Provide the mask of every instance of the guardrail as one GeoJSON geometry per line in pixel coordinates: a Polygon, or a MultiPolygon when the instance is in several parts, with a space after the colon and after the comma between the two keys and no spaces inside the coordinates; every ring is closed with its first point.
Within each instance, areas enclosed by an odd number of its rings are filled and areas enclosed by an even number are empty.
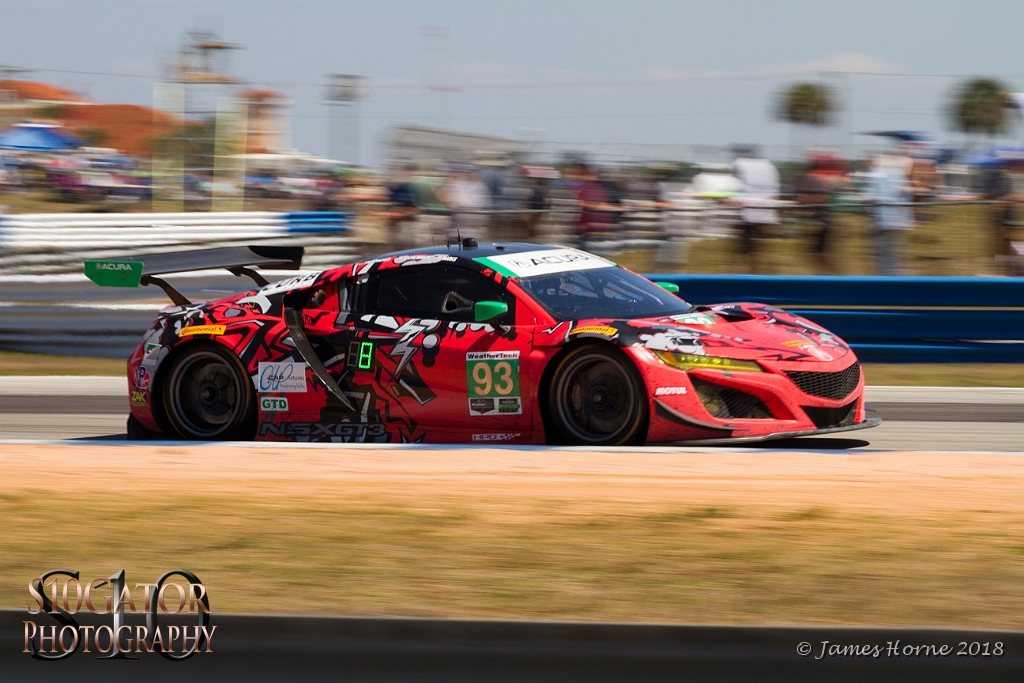
{"type": "Polygon", "coordinates": [[[972,362],[997,363],[1024,362],[1024,278],[754,276],[750,275],[676,275],[649,275],[654,280],[671,282],[680,286],[680,296],[693,303],[706,304],[733,301],[757,301],[785,308],[816,322],[849,342],[863,362],[960,363],[972,362]]]}
{"type": "MultiPolygon", "coordinates": [[[[652,280],[673,282],[680,287],[680,295],[692,303],[707,304],[734,301],[756,301],[787,308],[827,328],[848,342],[864,362],[938,363],[971,362],[998,363],[1024,362],[1024,278],[850,277],[720,275],[671,275],[649,275],[652,280]]],[[[97,288],[80,275],[0,277],[0,348],[65,354],[126,357],[165,301],[155,293],[139,291],[137,299],[126,301],[124,291],[97,288]]],[[[175,277],[183,292],[192,300],[209,300],[250,288],[248,282],[223,273],[175,277]]]]}
{"type": "Polygon", "coordinates": [[[349,212],[221,212],[65,214],[36,214],[0,215],[0,272],[7,274],[21,272],[36,274],[70,272],[78,272],[83,260],[99,256],[107,258],[136,253],[206,247],[239,245],[268,240],[286,240],[291,243],[312,236],[343,236],[349,231],[352,216],[349,212]]]}
{"type": "MultiPolygon", "coordinates": [[[[154,653],[132,653],[136,660],[104,661],[96,651],[75,653],[63,661],[37,661],[24,651],[24,620],[33,620],[44,625],[57,624],[47,615],[28,615],[24,610],[1,610],[0,621],[0,679],[27,682],[65,679],[83,681],[295,681],[300,680],[421,681],[673,681],[905,681],[1020,680],[1024,672],[1024,632],[914,628],[789,627],[711,626],[381,618],[227,615],[211,614],[211,652],[201,652],[184,662],[166,661],[154,653]],[[844,654],[829,654],[829,645],[848,648],[844,654]]],[[[77,617],[82,624],[107,624],[111,621],[80,613],[77,617]]],[[[126,624],[133,626],[146,621],[140,615],[126,614],[126,624]]]]}

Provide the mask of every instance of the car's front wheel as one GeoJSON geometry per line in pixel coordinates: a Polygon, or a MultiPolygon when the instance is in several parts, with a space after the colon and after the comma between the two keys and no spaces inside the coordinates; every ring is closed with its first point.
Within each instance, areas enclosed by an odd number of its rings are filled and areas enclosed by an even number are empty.
{"type": "Polygon", "coordinates": [[[648,422],[648,405],[642,379],[633,363],[621,352],[613,348],[597,345],[585,345],[574,349],[561,358],[553,373],[550,385],[548,401],[552,423],[561,443],[601,446],[635,445],[643,443],[648,422]]]}
{"type": "Polygon", "coordinates": [[[231,352],[213,343],[194,343],[174,358],[162,386],[162,397],[168,420],[173,428],[184,438],[202,440],[249,440],[254,436],[256,417],[256,401],[253,385],[240,362],[231,352]]]}

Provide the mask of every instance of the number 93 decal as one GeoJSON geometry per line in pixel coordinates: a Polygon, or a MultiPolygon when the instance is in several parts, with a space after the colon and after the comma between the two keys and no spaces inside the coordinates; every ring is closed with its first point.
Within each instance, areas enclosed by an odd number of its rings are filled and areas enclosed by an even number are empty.
{"type": "Polygon", "coordinates": [[[504,351],[500,352],[467,352],[467,390],[470,400],[470,413],[474,415],[521,414],[520,392],[519,351],[504,351]]]}

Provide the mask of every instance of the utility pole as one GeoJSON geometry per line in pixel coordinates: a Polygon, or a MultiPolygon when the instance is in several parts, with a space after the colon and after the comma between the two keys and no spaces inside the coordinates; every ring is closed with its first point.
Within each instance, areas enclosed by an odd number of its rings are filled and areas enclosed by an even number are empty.
{"type": "Polygon", "coordinates": [[[235,168],[227,169],[233,141],[217,139],[221,136],[234,134],[245,126],[227,125],[226,117],[244,115],[245,108],[236,108],[220,94],[224,87],[240,84],[241,80],[227,74],[227,56],[231,51],[241,49],[241,45],[220,40],[213,31],[199,29],[188,32],[179,51],[171,56],[164,82],[155,85],[155,107],[171,105],[169,111],[187,122],[197,120],[214,130],[210,133],[202,132],[192,135],[178,135],[172,142],[173,151],[168,159],[158,161],[154,155],[154,176],[160,167],[163,200],[168,200],[178,210],[184,210],[184,175],[191,172],[217,179],[214,188],[213,206],[223,206],[227,189],[221,186],[227,172],[235,168]],[[198,161],[190,169],[186,151],[190,149],[198,161]],[[211,147],[210,158],[205,158],[204,149],[211,147]]]}
{"type": "Polygon", "coordinates": [[[330,107],[329,154],[331,158],[356,165],[360,163],[360,116],[359,103],[365,95],[364,77],[350,74],[332,74],[329,79],[327,102],[330,107]]]}
{"type": "Polygon", "coordinates": [[[422,80],[426,87],[424,94],[423,117],[428,127],[439,128],[449,128],[451,124],[453,94],[462,90],[451,82],[450,63],[450,47],[452,32],[450,27],[436,26],[420,26],[422,80]]]}

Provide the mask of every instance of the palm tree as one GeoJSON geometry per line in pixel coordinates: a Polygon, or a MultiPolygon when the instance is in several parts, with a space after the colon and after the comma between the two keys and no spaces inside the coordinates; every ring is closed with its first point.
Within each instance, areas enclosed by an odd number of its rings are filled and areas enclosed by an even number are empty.
{"type": "Polygon", "coordinates": [[[955,129],[966,134],[978,133],[993,136],[1005,131],[1009,123],[1006,113],[1007,107],[1012,106],[1006,85],[996,79],[986,78],[976,78],[965,82],[957,89],[952,98],[947,113],[951,123],[955,129]]]}
{"type": "Polygon", "coordinates": [[[811,127],[822,127],[830,124],[836,109],[836,98],[832,89],[826,85],[808,82],[792,84],[783,89],[777,96],[774,115],[778,119],[797,125],[803,125],[811,127]]]}

